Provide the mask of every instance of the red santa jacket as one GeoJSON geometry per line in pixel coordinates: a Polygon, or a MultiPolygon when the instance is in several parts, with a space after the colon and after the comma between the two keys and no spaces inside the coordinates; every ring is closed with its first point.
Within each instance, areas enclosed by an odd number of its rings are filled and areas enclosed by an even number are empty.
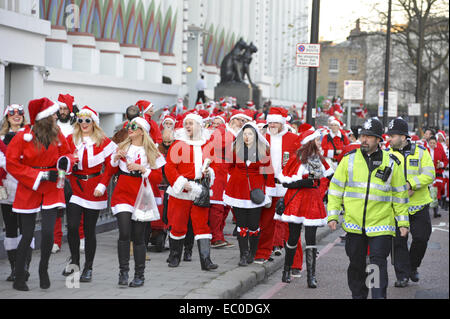
{"type": "Polygon", "coordinates": [[[145,118],[150,125],[150,135],[155,144],[159,144],[162,143],[162,135],[157,123],[147,114],[145,114],[145,118]]]}
{"type": "Polygon", "coordinates": [[[351,143],[345,146],[342,152],[342,153],[337,156],[337,161],[340,162],[344,156],[346,154],[352,150],[360,148],[361,144],[360,142],[354,142],[356,143],[351,143]]]}
{"type": "Polygon", "coordinates": [[[442,146],[438,142],[437,145],[434,149],[428,148],[434,163],[436,173],[436,177],[443,177],[444,169],[449,163],[448,159],[442,146]],[[438,162],[443,163],[443,166],[438,164],[440,163],[438,162]]]}
{"type": "Polygon", "coordinates": [[[279,133],[275,135],[272,135],[269,130],[265,137],[270,145],[271,164],[274,171],[275,183],[275,188],[268,188],[268,195],[276,197],[282,197],[286,194],[286,189],[279,183],[277,183],[277,177],[282,171],[284,166],[282,165],[284,152],[289,152],[289,158],[295,155],[295,154],[301,145],[299,136],[293,133],[289,132],[286,125],[283,130],[279,133]]]}
{"type": "MultiPolygon", "coordinates": [[[[212,145],[204,138],[200,140],[192,141],[183,138],[173,142],[168,151],[167,158],[166,157],[167,163],[165,167],[165,174],[170,185],[166,190],[169,195],[179,199],[188,200],[195,200],[201,192],[201,186],[194,181],[202,178],[202,167],[206,159],[208,158],[213,161],[213,160],[209,155],[211,152],[212,145]],[[184,188],[185,183],[190,182],[192,190],[188,192],[184,188]]],[[[214,166],[214,162],[212,162],[209,167],[210,179],[210,186],[214,185],[215,175],[214,166]]]]}
{"type": "Polygon", "coordinates": [[[344,147],[349,144],[349,140],[348,140],[347,136],[340,131],[336,135],[331,132],[331,130],[328,134],[323,137],[321,146],[323,151],[323,156],[326,157],[333,159],[338,162],[338,154],[336,154],[336,151],[339,150],[343,151],[344,147]]]}
{"type": "Polygon", "coordinates": [[[69,135],[67,139],[71,153],[77,155],[79,160],[72,173],[69,177],[73,194],[69,202],[74,203],[86,208],[99,210],[107,208],[107,196],[106,189],[112,176],[112,169],[110,163],[111,154],[116,150],[117,145],[108,138],[106,136],[98,147],[90,138],[89,138],[75,145],[73,135],[69,135]],[[96,189],[104,194],[100,197],[94,197],[93,193],[96,189]],[[82,176],[95,175],[101,172],[104,166],[103,173],[87,179],[82,176]]]}
{"type": "Polygon", "coordinates": [[[2,140],[0,140],[0,186],[3,186],[3,179],[5,179],[7,174],[4,168],[6,167],[6,155],[5,157],[6,149],[7,149],[6,146],[2,140]]]}
{"type": "Polygon", "coordinates": [[[49,209],[61,207],[65,207],[64,189],[58,189],[55,182],[41,180],[44,171],[55,170],[59,159],[64,156],[69,159],[69,163],[67,173],[69,173],[74,162],[74,158],[70,151],[67,141],[63,134],[59,132],[56,143],[50,145],[46,149],[41,143],[37,142],[33,132],[28,128],[24,131],[18,132],[8,146],[6,154],[7,159],[6,168],[9,173],[18,181],[17,191],[13,205],[13,211],[19,213],[36,213],[43,209],[49,209]],[[31,141],[26,141],[23,134],[31,134],[33,138],[31,141]],[[35,146],[36,142],[40,146],[35,146]]]}

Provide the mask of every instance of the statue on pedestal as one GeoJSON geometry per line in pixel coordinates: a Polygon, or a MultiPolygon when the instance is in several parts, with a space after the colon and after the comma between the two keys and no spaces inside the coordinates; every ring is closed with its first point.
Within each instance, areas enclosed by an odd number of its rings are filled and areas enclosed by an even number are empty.
{"type": "Polygon", "coordinates": [[[244,80],[246,74],[250,85],[255,86],[251,80],[250,75],[250,69],[249,67],[252,60],[252,54],[258,51],[256,47],[252,42],[248,46],[246,43],[241,37],[233,48],[224,58],[221,65],[221,80],[220,84],[230,83],[245,83],[244,80]]]}

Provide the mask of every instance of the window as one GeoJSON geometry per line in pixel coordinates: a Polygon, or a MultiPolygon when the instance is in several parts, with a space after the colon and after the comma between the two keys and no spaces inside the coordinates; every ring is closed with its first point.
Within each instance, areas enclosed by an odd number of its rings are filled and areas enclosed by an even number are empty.
{"type": "Polygon", "coordinates": [[[351,73],[357,73],[358,69],[357,64],[357,60],[356,58],[352,58],[348,60],[348,72],[351,73]]]}
{"type": "Polygon", "coordinates": [[[338,59],[334,58],[330,58],[329,63],[329,72],[338,72],[338,59]]]}
{"type": "Polygon", "coordinates": [[[330,97],[338,96],[337,95],[337,82],[329,82],[328,85],[328,94],[326,94],[330,97]]]}

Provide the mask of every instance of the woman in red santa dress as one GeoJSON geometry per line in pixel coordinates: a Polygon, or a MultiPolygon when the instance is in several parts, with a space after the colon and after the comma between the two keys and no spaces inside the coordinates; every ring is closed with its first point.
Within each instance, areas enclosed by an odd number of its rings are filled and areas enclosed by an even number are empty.
{"type": "Polygon", "coordinates": [[[267,192],[267,187],[275,187],[273,174],[273,170],[270,163],[270,146],[265,137],[260,134],[257,127],[252,121],[243,125],[237,135],[233,145],[233,156],[230,166],[230,176],[223,197],[223,202],[232,207],[235,214],[240,252],[240,257],[239,266],[246,266],[254,261],[260,235],[260,230],[259,226],[262,208],[271,204],[271,199],[267,192]],[[264,198],[262,202],[258,204],[251,200],[250,193],[252,189],[261,189],[264,193],[264,198]]]}
{"type": "Polygon", "coordinates": [[[212,262],[210,256],[210,241],[212,237],[208,222],[208,214],[209,208],[194,205],[194,200],[200,196],[202,188],[198,183],[203,178],[210,176],[210,185],[214,185],[214,170],[206,164],[211,160],[207,151],[209,147],[209,132],[202,127],[204,121],[200,115],[193,113],[188,113],[183,120],[183,128],[175,131],[175,140],[168,152],[165,173],[170,185],[166,191],[170,195],[168,203],[168,219],[170,230],[169,242],[170,250],[168,267],[178,267],[181,259],[182,250],[188,228],[189,216],[191,220],[194,234],[198,247],[201,267],[202,271],[215,269],[219,266],[212,262]]]}
{"type": "Polygon", "coordinates": [[[350,143],[345,133],[341,128],[342,123],[334,117],[330,117],[328,123],[329,129],[330,129],[329,133],[324,136],[322,140],[321,147],[323,151],[323,155],[327,160],[330,166],[331,166],[335,169],[337,167],[339,155],[343,152],[344,147],[350,143]]]}
{"type": "Polygon", "coordinates": [[[67,207],[68,241],[71,254],[69,267],[63,270],[63,275],[67,276],[80,267],[80,239],[79,228],[82,217],[85,239],[85,264],[79,282],[90,282],[92,278],[92,270],[96,249],[96,225],[100,211],[107,208],[107,196],[106,189],[111,177],[110,157],[118,146],[108,138],[100,127],[98,113],[85,105],[77,115],[77,119],[73,134],[67,137],[70,150],[78,160],[78,164],[73,168],[73,172],[69,177],[72,193],[67,207]]]}
{"type": "Polygon", "coordinates": [[[16,269],[16,275],[13,286],[14,289],[25,291],[30,290],[25,282],[25,266],[28,250],[34,234],[37,212],[41,212],[41,257],[39,265],[39,271],[40,287],[47,290],[50,286],[50,281],[48,273],[48,264],[53,244],[53,232],[58,208],[65,208],[64,188],[58,188],[56,183],[58,175],[57,170],[65,170],[69,173],[74,160],[66,140],[56,124],[56,112],[60,109],[58,104],[46,98],[29,101],[29,111],[31,126],[26,126],[25,130],[17,133],[8,146],[6,156],[7,160],[6,169],[18,182],[16,194],[13,206],[13,212],[21,214],[22,230],[22,237],[17,248],[16,269]]]}
{"type": "Polygon", "coordinates": [[[135,264],[135,272],[134,279],[129,283],[129,287],[141,287],[144,283],[145,260],[146,250],[144,237],[146,222],[139,222],[134,214],[137,197],[141,188],[150,183],[152,191],[149,200],[154,210],[158,211],[156,199],[160,197],[158,185],[162,180],[162,172],[161,167],[165,165],[165,160],[150,137],[150,125],[143,117],[135,117],[127,124],[128,136],[126,140],[121,143],[111,157],[111,166],[115,168],[115,172],[119,171],[119,178],[111,199],[111,208],[113,215],[117,218],[119,230],[118,249],[119,268],[120,268],[118,285],[128,286],[128,279],[130,252],[130,241],[133,241],[133,252],[135,264]]]}
{"type": "Polygon", "coordinates": [[[288,189],[285,195],[284,199],[286,207],[282,215],[276,214],[274,218],[289,223],[289,238],[286,244],[285,251],[285,261],[282,279],[283,282],[290,283],[290,273],[297,245],[301,233],[302,223],[305,227],[305,238],[306,244],[305,251],[307,270],[307,279],[308,287],[313,288],[317,288],[317,282],[315,276],[316,254],[317,254],[316,241],[316,233],[317,227],[321,227],[327,224],[327,215],[323,201],[324,190],[320,185],[320,180],[332,175],[333,171],[329,166],[325,160],[320,154],[320,132],[308,130],[301,134],[301,146],[296,155],[291,158],[281,173],[278,177],[279,181],[288,189]]]}

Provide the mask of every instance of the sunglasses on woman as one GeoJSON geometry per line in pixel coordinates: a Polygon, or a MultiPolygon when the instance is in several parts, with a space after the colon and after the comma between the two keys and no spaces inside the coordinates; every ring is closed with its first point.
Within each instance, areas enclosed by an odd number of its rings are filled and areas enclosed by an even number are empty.
{"type": "Polygon", "coordinates": [[[92,119],[88,118],[82,119],[84,118],[78,118],[77,121],[79,124],[86,123],[86,124],[90,124],[92,121],[92,119]]]}
{"type": "Polygon", "coordinates": [[[141,127],[137,126],[139,125],[135,123],[128,123],[126,127],[127,130],[132,129],[130,130],[135,131],[141,127]]]}
{"type": "Polygon", "coordinates": [[[24,115],[24,110],[20,108],[13,108],[8,110],[8,115],[13,116],[16,112],[18,115],[22,115],[20,116],[24,115]]]}

